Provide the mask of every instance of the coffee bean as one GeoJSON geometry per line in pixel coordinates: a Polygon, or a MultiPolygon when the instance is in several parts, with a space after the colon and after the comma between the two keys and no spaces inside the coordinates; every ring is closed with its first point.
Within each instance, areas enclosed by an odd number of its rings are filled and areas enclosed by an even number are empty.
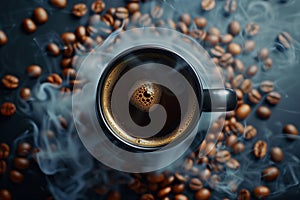
{"type": "Polygon", "coordinates": [[[262,48],[258,53],[257,55],[258,59],[262,60],[266,60],[269,56],[270,53],[268,49],[266,48],[262,48]]]}
{"type": "Polygon", "coordinates": [[[31,151],[31,145],[29,143],[25,142],[24,142],[20,144],[19,143],[17,150],[17,155],[22,156],[20,157],[25,157],[29,155],[31,151]]]}
{"type": "Polygon", "coordinates": [[[189,33],[190,36],[199,41],[203,41],[206,37],[206,32],[201,30],[193,29],[195,30],[191,30],[189,33]]]}
{"type": "Polygon", "coordinates": [[[151,194],[143,194],[140,199],[141,200],[155,200],[155,197],[151,194]]]}
{"type": "Polygon", "coordinates": [[[251,37],[256,35],[259,31],[260,28],[259,25],[253,22],[251,22],[247,24],[245,29],[245,33],[246,35],[251,37]]]}
{"type": "Polygon", "coordinates": [[[147,180],[151,183],[159,183],[165,180],[165,178],[163,174],[162,174],[156,173],[158,174],[150,174],[147,176],[147,180]]]}
{"type": "Polygon", "coordinates": [[[244,134],[245,139],[249,140],[250,139],[254,138],[257,134],[257,130],[251,125],[247,125],[245,129],[245,136],[244,134]]]}
{"type": "Polygon", "coordinates": [[[264,186],[259,186],[255,188],[253,192],[254,196],[258,199],[262,199],[267,198],[270,194],[270,189],[268,187],[264,186]]]}
{"type": "Polygon", "coordinates": [[[228,32],[235,36],[236,35],[238,35],[240,33],[241,27],[240,23],[237,21],[232,21],[228,26],[228,32]]]}
{"type": "Polygon", "coordinates": [[[227,51],[233,55],[239,55],[240,54],[242,50],[240,45],[236,43],[230,43],[228,46],[227,51]]]}
{"type": "Polygon", "coordinates": [[[283,133],[293,136],[295,136],[299,135],[299,132],[296,126],[292,124],[286,124],[283,129],[283,133]]]}
{"type": "Polygon", "coordinates": [[[185,189],[185,184],[181,183],[182,184],[177,184],[173,185],[172,189],[173,193],[177,194],[183,192],[185,189]]]}
{"type": "Polygon", "coordinates": [[[66,44],[70,44],[75,42],[76,41],[76,37],[74,33],[68,32],[66,32],[62,34],[61,37],[62,41],[66,44]]]}
{"type": "Polygon", "coordinates": [[[100,13],[104,10],[106,5],[105,2],[104,2],[101,0],[95,0],[91,5],[91,11],[95,13],[100,13]]]}
{"type": "Polygon", "coordinates": [[[233,40],[233,36],[230,34],[226,34],[222,36],[221,39],[221,43],[224,44],[228,44],[232,42],[233,40]]]}
{"type": "Polygon", "coordinates": [[[252,89],[252,81],[250,79],[246,79],[242,82],[241,86],[242,87],[240,87],[244,94],[249,93],[252,89]]]}
{"type": "Polygon", "coordinates": [[[0,46],[1,46],[7,43],[8,41],[8,39],[4,31],[2,30],[0,30],[0,46]]]}
{"type": "Polygon", "coordinates": [[[264,69],[266,70],[270,70],[272,68],[273,64],[273,62],[271,58],[266,58],[264,61],[264,69]]]}
{"type": "Polygon", "coordinates": [[[206,11],[208,11],[212,10],[215,6],[216,5],[215,0],[202,0],[201,3],[201,8],[206,11]]]}
{"type": "Polygon", "coordinates": [[[80,39],[82,41],[83,38],[86,37],[87,33],[86,28],[83,26],[78,26],[75,31],[76,38],[80,39]]]}
{"type": "Polygon", "coordinates": [[[279,169],[273,166],[269,167],[268,167],[262,171],[262,177],[264,181],[273,181],[278,177],[279,173],[279,169]]]}
{"type": "Polygon", "coordinates": [[[235,12],[236,12],[237,8],[237,4],[236,0],[226,0],[224,7],[224,10],[226,14],[231,14],[235,12]]]}
{"type": "Polygon", "coordinates": [[[232,147],[236,142],[237,144],[237,136],[235,135],[229,135],[226,139],[226,143],[225,143],[227,147],[232,147]]]}
{"type": "Polygon", "coordinates": [[[151,14],[152,18],[157,19],[161,18],[163,16],[163,12],[164,12],[163,8],[160,7],[160,6],[156,6],[152,8],[154,9],[151,10],[151,14]]]}
{"type": "Polygon", "coordinates": [[[72,11],[73,15],[77,17],[81,17],[85,15],[86,15],[86,14],[88,10],[86,4],[82,3],[77,3],[79,4],[75,4],[73,7],[73,10],[72,11]]]}
{"type": "Polygon", "coordinates": [[[203,184],[200,179],[196,178],[192,178],[189,183],[189,188],[194,191],[197,191],[201,189],[202,187],[203,189],[203,184]]]}
{"type": "Polygon", "coordinates": [[[202,156],[204,157],[199,157],[199,159],[197,161],[198,164],[208,164],[208,160],[209,161],[207,156],[202,156]]]}
{"type": "Polygon", "coordinates": [[[280,102],[281,96],[278,92],[273,91],[273,92],[268,93],[267,97],[266,95],[266,100],[269,104],[274,105],[276,105],[280,102]]]}
{"type": "Polygon", "coordinates": [[[258,71],[258,67],[255,65],[251,65],[247,68],[246,75],[249,77],[253,77],[255,74],[256,76],[256,74],[258,71]]]}
{"type": "Polygon", "coordinates": [[[7,74],[9,75],[5,75],[2,79],[2,84],[8,89],[15,89],[17,88],[19,84],[19,79],[15,76],[11,75],[7,74]]]}
{"type": "Polygon", "coordinates": [[[18,183],[16,184],[23,182],[24,178],[24,175],[18,171],[16,170],[11,170],[9,175],[10,179],[13,183],[18,183]]]}
{"type": "Polygon", "coordinates": [[[231,160],[229,160],[225,163],[227,167],[233,170],[237,170],[240,166],[240,164],[236,159],[232,158],[229,159],[231,160]]]}
{"type": "Polygon", "coordinates": [[[197,27],[197,28],[202,29],[206,27],[207,23],[207,22],[206,18],[202,17],[198,17],[194,19],[194,22],[197,27]]]}
{"type": "Polygon", "coordinates": [[[7,189],[1,189],[0,192],[0,199],[3,200],[11,200],[12,199],[11,194],[7,189]]]}
{"type": "Polygon", "coordinates": [[[256,142],[253,149],[253,154],[254,152],[255,157],[260,158],[262,158],[266,155],[267,151],[267,143],[263,141],[260,140],[256,142]]]}
{"type": "Polygon", "coordinates": [[[278,163],[282,161],[284,157],[284,155],[281,149],[282,148],[277,147],[273,147],[270,152],[271,154],[271,158],[274,162],[278,163]]]}
{"type": "MultiPolygon", "coordinates": [[[[98,31],[95,27],[98,26],[99,26],[101,19],[101,15],[99,14],[94,14],[90,16],[88,22],[88,24],[92,27],[94,27],[94,29],[92,30],[96,30],[96,33],[98,33],[98,31]]],[[[90,35],[92,35],[91,33],[90,35]]]]}
{"type": "Polygon", "coordinates": [[[214,35],[218,37],[220,37],[221,33],[219,29],[215,27],[210,27],[207,32],[209,35],[214,35]]]}
{"type": "Polygon", "coordinates": [[[139,3],[137,2],[131,2],[127,4],[126,8],[128,9],[129,13],[134,13],[138,11],[139,11],[139,3]]]}
{"type": "Polygon", "coordinates": [[[212,142],[210,142],[206,144],[205,147],[205,155],[209,156],[210,157],[214,157],[216,155],[216,151],[215,144],[212,142]]]}
{"type": "Polygon", "coordinates": [[[34,21],[38,24],[43,24],[47,22],[48,20],[48,15],[47,11],[43,8],[41,7],[36,8],[33,12],[33,17],[34,21]]]}
{"type": "Polygon", "coordinates": [[[230,152],[226,150],[220,150],[222,151],[218,151],[216,155],[216,161],[222,163],[227,162],[231,157],[230,152]]]}
{"type": "Polygon", "coordinates": [[[47,77],[47,82],[48,82],[54,85],[61,85],[63,81],[61,77],[57,74],[52,74],[47,77]]]}
{"type": "Polygon", "coordinates": [[[37,28],[35,23],[29,18],[25,18],[22,23],[23,23],[23,27],[24,29],[27,33],[31,33],[35,32],[37,28]]]}
{"type": "Polygon", "coordinates": [[[16,107],[15,104],[14,104],[10,102],[4,102],[3,104],[2,102],[1,109],[1,114],[4,116],[10,116],[14,115],[16,111],[16,107]]]}
{"type": "Polygon", "coordinates": [[[16,169],[23,170],[28,169],[30,165],[30,163],[28,159],[20,157],[18,157],[14,159],[13,164],[14,162],[14,166],[16,169]]]}
{"type": "Polygon", "coordinates": [[[244,132],[244,127],[241,123],[237,122],[233,123],[230,123],[230,128],[233,133],[237,135],[245,133],[244,132]]]}
{"type": "Polygon", "coordinates": [[[255,89],[252,89],[248,94],[248,98],[250,102],[255,104],[259,103],[262,98],[261,94],[255,89]]]}
{"type": "Polygon", "coordinates": [[[178,194],[174,196],[174,200],[188,200],[188,197],[182,194],[178,194]]]}
{"type": "Polygon", "coordinates": [[[204,188],[200,189],[200,190],[196,192],[195,197],[196,200],[208,200],[210,198],[211,194],[211,193],[208,189],[204,188]]]}
{"type": "Polygon", "coordinates": [[[190,26],[191,22],[191,18],[189,14],[187,13],[185,13],[180,16],[180,21],[181,21],[187,25],[188,26],[190,26]]]}
{"type": "Polygon", "coordinates": [[[121,196],[120,192],[115,190],[116,191],[111,191],[108,195],[106,199],[107,200],[121,200],[121,196]]]}
{"type": "Polygon", "coordinates": [[[53,43],[49,43],[46,48],[46,49],[51,55],[55,56],[59,56],[60,52],[60,50],[57,44],[53,43]]]}
{"type": "Polygon", "coordinates": [[[0,143],[0,159],[5,159],[9,156],[10,150],[9,144],[8,146],[6,143],[0,143]]]}
{"type": "Polygon", "coordinates": [[[128,10],[124,7],[120,7],[116,8],[116,11],[115,16],[119,19],[124,19],[128,18],[129,14],[128,10]]]}
{"type": "Polygon", "coordinates": [[[235,77],[232,81],[232,86],[235,88],[237,88],[243,83],[244,79],[243,75],[241,74],[240,74],[236,76],[235,77]]]}
{"type": "Polygon", "coordinates": [[[290,49],[293,45],[294,42],[292,37],[291,36],[288,32],[281,32],[277,37],[276,41],[277,41],[276,47],[280,50],[285,50],[290,49]]]}
{"type": "Polygon", "coordinates": [[[274,89],[274,83],[272,81],[266,80],[267,81],[263,81],[260,85],[260,90],[265,93],[269,93],[273,91],[274,89]]]}
{"type": "Polygon", "coordinates": [[[2,160],[0,160],[0,175],[2,175],[6,173],[7,167],[6,161],[2,160]]]}
{"type": "Polygon", "coordinates": [[[256,43],[252,40],[247,40],[243,45],[243,50],[246,54],[247,53],[253,52],[256,46],[256,43]]]}
{"type": "Polygon", "coordinates": [[[261,106],[257,108],[256,113],[259,118],[264,119],[268,119],[271,115],[271,111],[268,107],[264,106],[261,106]]]}
{"type": "MultiPolygon", "coordinates": [[[[74,53],[74,49],[72,45],[70,44],[69,44],[65,46],[64,45],[63,56],[68,58],[72,57],[74,53]]],[[[64,66],[66,66],[65,64],[64,66]]]]}
{"type": "Polygon", "coordinates": [[[50,3],[54,6],[58,8],[65,8],[67,4],[67,0],[50,0],[50,3]]]}
{"type": "Polygon", "coordinates": [[[31,65],[27,67],[26,71],[29,77],[34,78],[35,78],[39,77],[42,73],[42,68],[40,66],[36,65],[31,65]]]}
{"type": "Polygon", "coordinates": [[[235,59],[233,63],[233,65],[236,71],[240,73],[242,73],[244,70],[244,65],[242,61],[238,59],[235,59]]]}
{"type": "Polygon", "coordinates": [[[224,48],[220,46],[215,46],[215,47],[210,49],[210,51],[212,55],[213,56],[217,57],[221,57],[225,52],[224,48]]]}
{"type": "Polygon", "coordinates": [[[211,171],[209,169],[205,168],[205,169],[200,171],[199,176],[200,180],[204,182],[208,180],[211,176],[211,171]]]}
{"type": "MultiPolygon", "coordinates": [[[[219,64],[224,67],[225,67],[232,64],[234,62],[234,58],[233,58],[232,54],[228,53],[224,53],[226,54],[223,54],[223,57],[222,55],[219,61],[219,64]]],[[[216,36],[211,36],[214,37],[216,36]]]]}
{"type": "Polygon", "coordinates": [[[250,114],[251,110],[250,106],[247,104],[242,104],[242,105],[238,107],[236,111],[236,115],[239,120],[243,120],[246,119],[249,114],[250,114]]]}
{"type": "Polygon", "coordinates": [[[251,195],[249,191],[250,190],[245,189],[241,189],[238,195],[238,200],[250,200],[251,199],[251,195]]]}
{"type": "Polygon", "coordinates": [[[236,154],[238,154],[244,151],[245,150],[245,146],[242,142],[239,142],[235,143],[232,147],[233,152],[236,154]]]}
{"type": "Polygon", "coordinates": [[[20,97],[25,100],[28,100],[31,96],[31,90],[28,88],[22,88],[20,92],[20,97]]]}
{"type": "Polygon", "coordinates": [[[162,189],[158,191],[157,196],[160,198],[164,197],[171,193],[172,188],[170,187],[164,187],[166,188],[162,188],[162,189]]]}

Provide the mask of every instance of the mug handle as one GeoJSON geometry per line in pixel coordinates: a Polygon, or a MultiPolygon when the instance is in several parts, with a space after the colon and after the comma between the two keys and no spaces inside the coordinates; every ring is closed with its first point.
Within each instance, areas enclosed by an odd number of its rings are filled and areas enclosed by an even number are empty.
{"type": "Polygon", "coordinates": [[[225,112],[235,110],[235,109],[237,105],[237,96],[235,92],[231,89],[204,89],[203,92],[204,96],[203,101],[202,111],[205,112],[225,112]]]}

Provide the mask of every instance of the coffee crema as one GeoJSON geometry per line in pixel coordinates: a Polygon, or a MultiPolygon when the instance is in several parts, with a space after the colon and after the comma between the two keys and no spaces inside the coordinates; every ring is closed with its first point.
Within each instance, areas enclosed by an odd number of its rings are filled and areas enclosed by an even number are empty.
{"type": "Polygon", "coordinates": [[[129,50],[116,57],[108,66],[102,76],[98,88],[98,109],[101,113],[109,130],[117,140],[121,140],[124,143],[129,144],[134,147],[147,148],[154,148],[161,147],[168,144],[181,137],[186,137],[189,132],[195,128],[200,116],[196,111],[199,106],[199,99],[201,96],[201,92],[199,80],[191,67],[186,61],[176,54],[168,50],[157,48],[136,48],[138,49],[129,50]],[[134,128],[129,126],[112,111],[112,94],[118,81],[131,70],[138,67],[142,68],[143,73],[151,74],[150,78],[144,78],[136,81],[128,87],[129,89],[124,98],[128,98],[128,107],[130,116],[132,120],[137,126],[144,127],[153,122],[150,117],[152,112],[156,110],[158,105],[163,107],[167,116],[164,124],[161,130],[153,135],[148,137],[142,137],[134,128]],[[159,74],[157,68],[161,66],[168,67],[168,73],[180,73],[191,87],[186,87],[177,80],[172,79],[172,74],[169,79],[167,74],[159,74]],[[185,105],[181,105],[176,94],[164,85],[158,83],[156,78],[160,76],[165,77],[165,81],[172,82],[169,84],[178,84],[178,89],[175,93],[185,99],[185,105]]]}

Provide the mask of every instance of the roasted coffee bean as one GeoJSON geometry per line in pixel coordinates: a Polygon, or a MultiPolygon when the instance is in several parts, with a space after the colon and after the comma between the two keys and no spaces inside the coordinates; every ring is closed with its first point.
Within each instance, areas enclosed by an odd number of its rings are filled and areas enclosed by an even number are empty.
{"type": "Polygon", "coordinates": [[[24,142],[20,144],[19,143],[17,150],[17,155],[22,156],[20,157],[25,157],[29,155],[31,151],[31,145],[29,143],[25,142],[24,142]]]}
{"type": "Polygon", "coordinates": [[[216,5],[215,0],[202,0],[201,3],[201,8],[206,11],[212,10],[215,6],[216,5]]]}
{"type": "Polygon", "coordinates": [[[47,11],[43,8],[41,7],[36,8],[33,12],[33,17],[34,21],[38,24],[43,24],[47,22],[48,20],[48,15],[47,11]]]}
{"type": "Polygon", "coordinates": [[[271,154],[271,159],[275,162],[277,163],[282,161],[284,157],[284,155],[281,149],[282,148],[277,147],[273,147],[270,152],[271,154]]]}
{"type": "Polygon", "coordinates": [[[165,178],[163,174],[162,174],[156,173],[158,174],[150,174],[147,176],[147,180],[151,183],[159,183],[165,180],[165,178]]]}
{"type": "Polygon", "coordinates": [[[268,58],[264,60],[264,69],[266,70],[270,70],[272,68],[273,64],[273,62],[271,58],[268,58]]]}
{"type": "Polygon", "coordinates": [[[273,91],[273,92],[268,93],[267,97],[266,95],[266,100],[269,104],[274,105],[276,105],[280,102],[281,96],[278,92],[273,91]]]}
{"type": "Polygon", "coordinates": [[[237,122],[233,123],[231,123],[230,125],[230,129],[233,130],[231,131],[237,135],[243,134],[244,132],[244,127],[241,123],[237,122]]]}
{"type": "Polygon", "coordinates": [[[268,167],[262,171],[262,177],[264,181],[273,181],[278,177],[279,173],[279,169],[273,166],[269,167],[268,167]]]}
{"type": "Polygon", "coordinates": [[[253,149],[254,156],[258,158],[262,158],[266,155],[267,151],[267,143],[263,141],[260,140],[256,142],[253,149]]]}
{"type": "Polygon", "coordinates": [[[230,160],[229,160],[225,163],[228,168],[235,170],[239,168],[240,167],[240,163],[235,159],[234,158],[230,158],[230,160]]]}
{"type": "Polygon", "coordinates": [[[241,74],[240,74],[236,76],[235,77],[232,81],[232,86],[235,88],[237,88],[243,83],[244,79],[243,75],[241,74]]]}
{"type": "Polygon", "coordinates": [[[20,92],[20,97],[25,100],[28,100],[31,96],[31,90],[28,88],[22,88],[20,92]]]}
{"type": "Polygon", "coordinates": [[[10,147],[5,143],[0,143],[0,159],[6,159],[9,155],[10,151],[10,147]]]}
{"type": "Polygon", "coordinates": [[[11,200],[12,198],[11,193],[6,189],[1,189],[0,192],[0,199],[3,200],[11,200]]]}
{"type": "Polygon", "coordinates": [[[249,114],[250,114],[251,110],[250,106],[247,104],[243,104],[239,106],[236,111],[236,115],[239,120],[243,120],[246,119],[249,114]]]}
{"type": "Polygon", "coordinates": [[[104,2],[101,0],[95,0],[91,5],[91,11],[95,13],[100,13],[104,10],[106,5],[105,2],[104,2]]]}
{"type": "Polygon", "coordinates": [[[240,54],[242,50],[240,45],[236,43],[232,43],[228,45],[227,51],[230,53],[235,56],[235,55],[239,55],[240,54]]]}
{"type": "Polygon", "coordinates": [[[271,115],[271,111],[268,107],[264,106],[261,106],[257,108],[256,113],[259,118],[264,119],[268,119],[271,115]]]}
{"type": "Polygon", "coordinates": [[[209,35],[214,35],[218,37],[220,37],[221,33],[219,29],[215,27],[210,27],[207,32],[209,35]]]}
{"type": "Polygon", "coordinates": [[[182,22],[178,22],[177,26],[177,30],[185,34],[189,33],[188,32],[188,28],[186,24],[182,22]]]}
{"type": "Polygon", "coordinates": [[[29,18],[25,18],[22,23],[23,23],[23,27],[26,32],[28,33],[32,33],[36,31],[37,27],[35,23],[29,18]]]}
{"type": "Polygon", "coordinates": [[[28,159],[20,157],[18,157],[13,160],[14,166],[16,169],[23,170],[28,169],[30,165],[30,163],[28,159]]]}
{"type": "Polygon", "coordinates": [[[157,196],[160,198],[164,197],[171,193],[172,188],[170,187],[164,187],[166,188],[162,188],[162,189],[158,191],[157,196]]]}
{"type": "Polygon", "coordinates": [[[59,8],[65,8],[67,5],[67,0],[50,0],[51,4],[56,7],[59,8]]]}
{"type": "Polygon", "coordinates": [[[16,107],[15,104],[14,104],[10,102],[4,102],[3,104],[2,102],[1,109],[1,114],[4,116],[10,116],[14,115],[16,111],[16,107]]]}
{"type": "Polygon", "coordinates": [[[127,4],[126,8],[128,9],[129,13],[134,13],[138,11],[139,11],[139,3],[137,2],[131,2],[127,4]]]}
{"type": "Polygon", "coordinates": [[[251,22],[247,24],[245,29],[245,33],[246,35],[251,37],[256,35],[259,31],[260,28],[259,25],[253,22],[251,22]]]}
{"type": "Polygon", "coordinates": [[[250,200],[251,199],[251,195],[249,191],[250,190],[245,189],[241,189],[238,195],[238,200],[250,200]]]}
{"type": "Polygon", "coordinates": [[[109,193],[106,200],[121,200],[121,196],[120,192],[115,190],[116,191],[113,191],[109,192],[109,193]]]}
{"type": "Polygon", "coordinates": [[[237,144],[237,136],[235,135],[229,135],[226,139],[226,143],[225,143],[227,147],[232,147],[236,142],[237,144]]]}
{"type": "Polygon", "coordinates": [[[243,50],[246,54],[247,53],[253,52],[256,46],[256,43],[252,40],[247,40],[243,45],[243,50]]]}
{"type": "Polygon", "coordinates": [[[231,157],[230,152],[226,150],[220,150],[222,151],[218,151],[216,154],[216,161],[222,163],[227,162],[231,157]]]}
{"type": "Polygon", "coordinates": [[[221,39],[221,43],[224,44],[228,44],[232,42],[233,40],[233,36],[230,34],[226,34],[222,36],[221,39]]]}
{"type": "Polygon", "coordinates": [[[86,28],[83,26],[78,26],[75,31],[76,38],[80,39],[82,42],[82,38],[86,36],[87,34],[86,28]]]}
{"type": "Polygon", "coordinates": [[[128,18],[129,14],[128,10],[124,7],[120,7],[116,8],[116,11],[115,16],[119,19],[124,19],[128,18]]]}
{"type": "Polygon", "coordinates": [[[254,138],[257,134],[257,130],[251,125],[247,125],[245,129],[245,136],[244,134],[245,139],[249,140],[250,139],[254,138]]]}
{"type": "Polygon", "coordinates": [[[155,197],[151,194],[143,194],[140,199],[141,200],[155,200],[155,197]]]}
{"type": "Polygon", "coordinates": [[[57,74],[52,74],[47,77],[47,82],[48,82],[54,85],[61,85],[63,81],[61,77],[57,74]]]}
{"type": "Polygon", "coordinates": [[[5,75],[2,79],[2,84],[8,89],[15,89],[17,88],[19,84],[19,79],[15,76],[11,75],[7,74],[9,75],[5,75]]]}
{"type": "Polygon", "coordinates": [[[206,35],[207,35],[205,31],[194,29],[196,30],[191,30],[189,33],[190,36],[199,41],[203,41],[206,37],[206,35]]]}
{"type": "Polygon", "coordinates": [[[171,175],[170,175],[167,177],[166,178],[160,185],[160,187],[164,187],[168,186],[174,182],[175,178],[175,176],[171,175]]]}
{"type": "Polygon", "coordinates": [[[75,69],[71,68],[67,68],[63,69],[62,73],[64,77],[71,78],[75,78],[76,77],[76,73],[75,69]]]}
{"type": "Polygon", "coordinates": [[[224,48],[220,46],[215,46],[215,47],[210,49],[210,51],[212,55],[213,56],[217,57],[221,57],[225,52],[224,48]]]}
{"type": "Polygon", "coordinates": [[[0,30],[0,46],[1,46],[7,43],[8,41],[8,39],[4,31],[2,30],[0,30]]]}
{"type": "Polygon", "coordinates": [[[210,199],[211,193],[208,189],[204,188],[200,189],[200,190],[196,192],[195,197],[196,200],[206,200],[210,199]]]}
{"type": "Polygon", "coordinates": [[[177,194],[183,192],[185,189],[185,184],[181,183],[182,184],[176,184],[172,186],[172,189],[173,193],[177,194]]]}
{"type": "Polygon", "coordinates": [[[200,171],[199,176],[200,180],[203,181],[207,181],[211,176],[211,171],[209,169],[205,168],[205,169],[200,171]]]}
{"type": "Polygon", "coordinates": [[[244,65],[242,61],[238,59],[235,59],[233,63],[233,65],[235,69],[235,71],[240,72],[238,73],[242,73],[244,70],[244,65]]]}
{"type": "Polygon", "coordinates": [[[263,81],[260,85],[260,90],[265,93],[269,93],[273,91],[274,89],[274,83],[272,81],[266,80],[267,81],[263,81]]]}
{"type": "Polygon", "coordinates": [[[186,195],[182,194],[178,194],[174,196],[174,200],[188,200],[188,197],[186,195]]]}
{"type": "Polygon", "coordinates": [[[163,8],[162,8],[159,6],[155,6],[151,11],[151,16],[152,18],[157,19],[161,18],[163,16],[163,12],[164,12],[163,8]]]}
{"type": "Polygon", "coordinates": [[[219,62],[221,66],[225,67],[232,64],[234,62],[234,58],[233,58],[232,54],[228,53],[226,53],[220,58],[219,62]]]}
{"type": "Polygon", "coordinates": [[[86,14],[88,10],[86,4],[82,3],[77,3],[79,4],[75,4],[73,7],[73,10],[72,11],[73,15],[77,17],[81,17],[85,15],[86,15],[86,14]]]}
{"type": "Polygon", "coordinates": [[[72,59],[73,58],[63,58],[60,63],[61,67],[63,68],[67,68],[71,67],[72,59]]]}
{"type": "Polygon", "coordinates": [[[74,33],[70,32],[66,32],[62,34],[61,37],[62,41],[66,44],[70,44],[75,42],[76,41],[76,37],[74,33]]]}
{"type": "Polygon", "coordinates": [[[0,160],[0,175],[2,175],[6,173],[7,167],[6,161],[2,160],[0,160]]]}
{"type": "Polygon", "coordinates": [[[190,26],[191,24],[191,16],[187,13],[185,13],[180,16],[180,21],[184,22],[187,26],[190,26]]]}
{"type": "Polygon", "coordinates": [[[268,187],[264,186],[259,186],[255,188],[253,192],[254,196],[258,199],[263,199],[267,198],[270,194],[270,189],[268,187]]]}
{"type": "Polygon", "coordinates": [[[237,97],[238,100],[242,100],[244,98],[244,94],[243,93],[240,89],[237,89],[235,90],[237,97]]]}
{"type": "Polygon", "coordinates": [[[238,154],[244,151],[245,150],[245,146],[242,142],[239,142],[235,143],[232,147],[233,153],[238,154]]]}
{"type": "Polygon", "coordinates": [[[253,77],[255,74],[256,76],[256,74],[258,71],[258,67],[255,65],[251,65],[247,68],[246,75],[249,77],[253,77]]]}
{"type": "Polygon", "coordinates": [[[215,35],[207,35],[205,39],[205,44],[209,46],[214,46],[218,45],[219,41],[219,37],[215,35]]]}
{"type": "Polygon", "coordinates": [[[248,98],[250,102],[255,104],[259,103],[262,98],[261,94],[255,89],[252,89],[248,94],[248,98]]]}
{"type": "Polygon", "coordinates": [[[59,56],[60,52],[60,49],[57,44],[53,43],[49,43],[46,47],[47,53],[48,51],[51,55],[55,56],[59,56]]]}
{"type": "Polygon", "coordinates": [[[279,50],[285,50],[290,49],[293,45],[294,42],[292,37],[291,36],[288,32],[281,32],[277,37],[277,45],[276,45],[279,50]]]}
{"type": "Polygon", "coordinates": [[[270,53],[268,49],[267,48],[263,48],[260,50],[259,51],[257,55],[257,58],[261,60],[266,60],[269,56],[270,53]]]}
{"type": "Polygon", "coordinates": [[[241,86],[242,87],[240,87],[244,94],[249,93],[252,89],[252,81],[250,79],[246,79],[242,82],[241,86]]]}
{"type": "Polygon", "coordinates": [[[68,58],[73,56],[74,52],[74,49],[72,45],[71,44],[67,44],[69,45],[64,46],[63,52],[63,56],[68,58]]]}
{"type": "Polygon", "coordinates": [[[240,33],[241,27],[240,23],[237,21],[232,21],[228,26],[228,32],[235,36],[236,35],[238,35],[240,33]]]}
{"type": "Polygon", "coordinates": [[[24,178],[24,175],[18,171],[16,170],[11,170],[9,175],[10,179],[13,183],[18,183],[16,184],[23,182],[24,178]]]}
{"type": "Polygon", "coordinates": [[[42,73],[42,68],[40,66],[36,65],[31,65],[27,67],[26,71],[29,77],[34,78],[35,78],[39,77],[42,73]]]}
{"type": "Polygon", "coordinates": [[[200,179],[196,178],[192,178],[189,182],[189,188],[194,191],[197,191],[201,189],[202,187],[203,189],[203,184],[200,179]]]}
{"type": "Polygon", "coordinates": [[[286,124],[283,129],[283,133],[294,136],[297,136],[299,134],[298,130],[296,126],[292,124],[286,124]]]}
{"type": "Polygon", "coordinates": [[[236,0],[226,0],[224,7],[224,10],[226,14],[231,14],[235,12],[236,12],[237,8],[237,4],[236,0]]]}
{"type": "Polygon", "coordinates": [[[216,155],[216,151],[215,144],[212,142],[210,142],[206,144],[205,147],[205,151],[206,155],[210,157],[214,157],[216,155]]]}
{"type": "Polygon", "coordinates": [[[202,29],[206,27],[207,23],[207,22],[206,18],[202,17],[198,17],[194,19],[194,22],[197,27],[197,28],[202,29]]]}

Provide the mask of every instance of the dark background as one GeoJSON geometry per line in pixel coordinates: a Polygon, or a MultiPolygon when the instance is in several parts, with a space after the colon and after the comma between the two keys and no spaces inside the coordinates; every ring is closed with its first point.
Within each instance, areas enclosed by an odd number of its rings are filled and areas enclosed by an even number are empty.
{"type": "MultiPolygon", "coordinates": [[[[27,66],[33,64],[37,64],[43,67],[43,73],[46,74],[59,71],[59,60],[47,57],[40,49],[51,40],[54,41],[59,41],[59,35],[65,31],[69,31],[73,32],[79,24],[85,25],[88,16],[78,19],[74,18],[70,13],[73,4],[83,1],[69,0],[67,8],[62,10],[54,8],[47,1],[41,0],[14,0],[4,1],[2,0],[0,8],[0,29],[4,30],[8,36],[9,42],[0,48],[0,76],[9,73],[18,76],[20,80],[20,85],[17,91],[6,91],[1,84],[0,89],[0,103],[7,101],[17,102],[19,90],[23,87],[31,87],[36,81],[28,79],[25,72],[27,66]],[[49,12],[49,21],[44,25],[38,26],[37,31],[33,34],[28,35],[22,30],[21,25],[22,20],[26,17],[31,17],[32,10],[38,6],[42,6],[49,12]]],[[[278,86],[284,95],[282,102],[278,105],[277,109],[272,109],[273,113],[272,117],[266,122],[260,122],[254,118],[249,121],[255,123],[263,127],[267,125],[272,132],[280,132],[279,129],[286,123],[293,123],[299,126],[300,108],[300,92],[299,94],[300,81],[299,76],[300,72],[299,59],[298,57],[297,67],[293,67],[284,74],[278,75],[278,86]],[[282,82],[282,77],[285,77],[282,82]]],[[[20,185],[16,185],[11,183],[6,175],[0,178],[0,187],[10,188],[13,194],[18,194],[19,199],[43,199],[49,195],[45,186],[46,182],[42,174],[37,172],[39,167],[33,165],[32,168],[25,173],[26,177],[24,183],[20,185]]],[[[10,144],[14,153],[15,146],[14,140],[26,130],[29,121],[18,110],[15,115],[9,118],[0,116],[0,142],[5,142],[10,144]]],[[[277,14],[284,16],[291,13],[296,15],[289,20],[296,20],[299,15],[300,1],[295,1],[295,5],[288,7],[283,6],[277,14]]],[[[269,199],[299,199],[300,194],[299,190],[299,186],[290,189],[279,196],[274,197],[269,199]]],[[[111,6],[124,5],[124,1],[112,0],[106,0],[107,7],[111,6]]],[[[297,146],[294,144],[292,150],[296,155],[300,156],[297,146]]],[[[300,39],[299,32],[291,32],[296,40],[300,39]]],[[[282,141],[282,145],[291,145],[291,143],[286,141],[282,141]]],[[[85,1],[89,6],[92,1],[85,1]]],[[[270,1],[276,3],[279,1],[270,1]]],[[[299,50],[295,53],[299,54],[299,50]]]]}

